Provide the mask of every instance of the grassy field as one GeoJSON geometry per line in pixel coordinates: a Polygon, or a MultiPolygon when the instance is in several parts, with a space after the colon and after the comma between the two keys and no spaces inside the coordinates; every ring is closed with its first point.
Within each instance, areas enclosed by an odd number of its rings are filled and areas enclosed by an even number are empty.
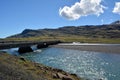
{"type": "MultiPolygon", "coordinates": [[[[88,43],[120,43],[120,38],[93,38],[78,36],[64,36],[52,37],[46,36],[42,36],[40,37],[36,37],[22,38],[9,38],[3,39],[4,42],[5,41],[46,41],[55,40],[59,40],[63,42],[75,42],[88,43]]],[[[1,41],[2,41],[2,39],[0,40],[1,41]]]]}

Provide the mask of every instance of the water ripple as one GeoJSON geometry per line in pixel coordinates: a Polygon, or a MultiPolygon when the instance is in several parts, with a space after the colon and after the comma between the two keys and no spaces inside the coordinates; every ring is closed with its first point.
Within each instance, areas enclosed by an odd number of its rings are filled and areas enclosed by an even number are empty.
{"type": "Polygon", "coordinates": [[[94,80],[98,79],[107,80],[119,80],[120,78],[120,68],[119,70],[120,66],[120,55],[116,54],[109,54],[94,52],[83,51],[73,50],[66,49],[54,48],[48,48],[48,49],[41,51],[43,52],[38,53],[24,54],[23,56],[26,58],[39,63],[42,63],[49,66],[56,68],[62,69],[68,72],[74,73],[79,75],[81,77],[90,78],[88,79],[94,80]]]}

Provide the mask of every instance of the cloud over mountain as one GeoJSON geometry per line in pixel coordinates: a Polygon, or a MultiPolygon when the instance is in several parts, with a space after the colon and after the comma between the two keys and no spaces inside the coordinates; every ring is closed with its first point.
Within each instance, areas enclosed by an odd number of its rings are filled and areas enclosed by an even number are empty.
{"type": "Polygon", "coordinates": [[[68,6],[64,6],[64,7],[59,9],[59,12],[60,16],[61,16],[69,20],[76,20],[83,16],[93,15],[97,15],[98,16],[103,13],[104,13],[104,8],[105,8],[101,3],[102,0],[81,0],[80,2],[76,2],[75,4],[70,7],[68,6]]]}
{"type": "Polygon", "coordinates": [[[113,8],[113,13],[115,13],[120,14],[120,2],[116,2],[115,5],[114,10],[113,8]]]}

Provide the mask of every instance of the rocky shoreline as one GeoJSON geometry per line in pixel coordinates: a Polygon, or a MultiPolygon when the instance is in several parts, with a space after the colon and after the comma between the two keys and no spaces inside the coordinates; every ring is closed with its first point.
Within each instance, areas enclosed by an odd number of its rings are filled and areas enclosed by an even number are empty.
{"type": "Polygon", "coordinates": [[[59,69],[56,69],[51,67],[45,66],[41,64],[35,63],[27,60],[22,57],[14,56],[8,54],[4,52],[0,52],[0,80],[84,80],[80,78],[75,74],[71,74],[59,69]]]}

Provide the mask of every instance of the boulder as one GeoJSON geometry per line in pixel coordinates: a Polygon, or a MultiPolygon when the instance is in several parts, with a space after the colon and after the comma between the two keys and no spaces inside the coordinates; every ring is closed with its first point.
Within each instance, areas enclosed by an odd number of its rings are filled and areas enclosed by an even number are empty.
{"type": "Polygon", "coordinates": [[[75,74],[70,74],[76,77],[79,77],[75,74]]]}
{"type": "Polygon", "coordinates": [[[58,75],[54,73],[53,75],[52,73],[53,78],[58,79],[59,79],[59,76],[58,75]]]}
{"type": "Polygon", "coordinates": [[[32,48],[29,46],[25,46],[27,47],[20,47],[18,50],[19,53],[24,53],[29,52],[33,52],[32,48]]]}
{"type": "Polygon", "coordinates": [[[57,74],[53,74],[53,78],[57,79],[66,80],[73,80],[70,75],[65,75],[61,73],[55,73],[57,74]]]}
{"type": "Polygon", "coordinates": [[[64,80],[73,80],[73,79],[67,76],[65,76],[61,79],[64,80]]]}
{"type": "Polygon", "coordinates": [[[49,46],[45,43],[40,43],[42,44],[38,44],[37,47],[38,49],[43,48],[47,48],[49,46]]]}
{"type": "Polygon", "coordinates": [[[52,71],[63,72],[63,70],[61,69],[52,69],[54,70],[52,71]]]}
{"type": "Polygon", "coordinates": [[[20,60],[25,61],[26,61],[24,57],[20,57],[20,60]]]}
{"type": "Polygon", "coordinates": [[[45,43],[48,45],[55,45],[59,43],[61,43],[61,41],[49,41],[45,43]]]}

